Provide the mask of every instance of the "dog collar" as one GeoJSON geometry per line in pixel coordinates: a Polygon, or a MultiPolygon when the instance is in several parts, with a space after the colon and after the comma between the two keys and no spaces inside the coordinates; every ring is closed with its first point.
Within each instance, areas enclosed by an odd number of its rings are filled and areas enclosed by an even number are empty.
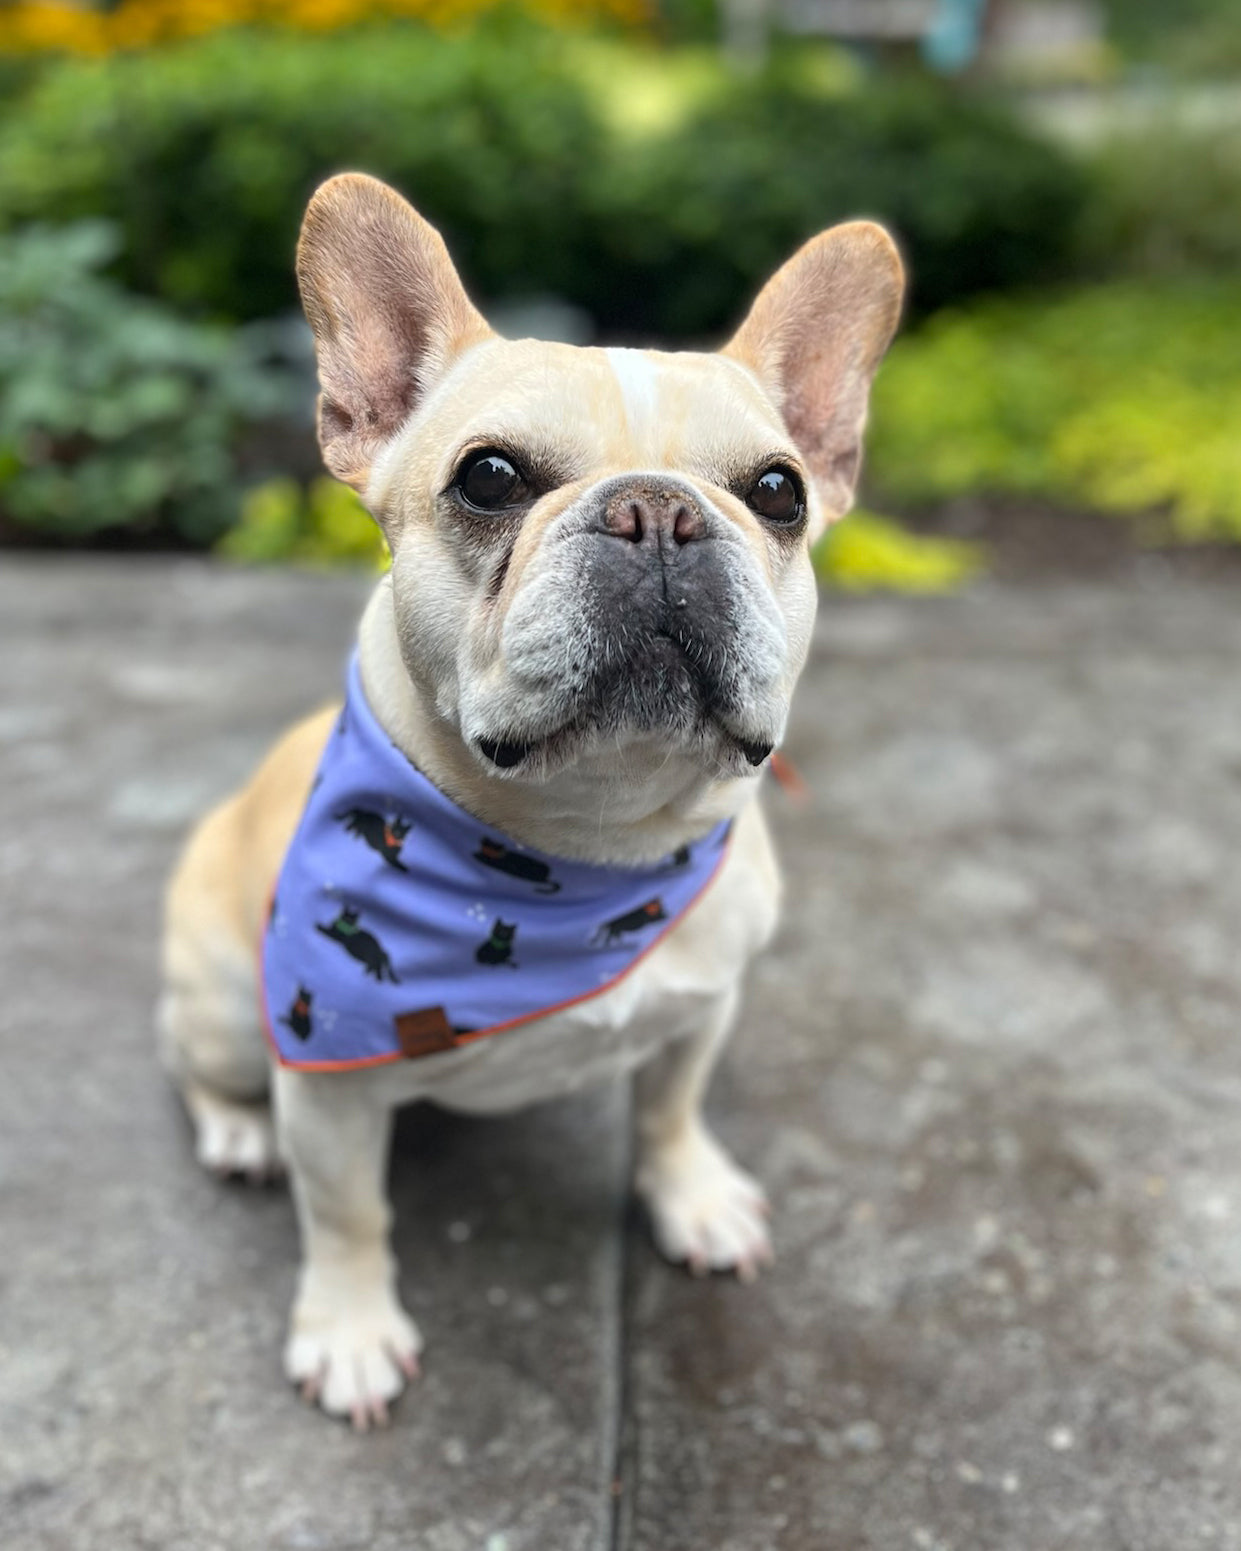
{"type": "Polygon", "coordinates": [[[422,1057],[471,1044],[602,993],[628,973],[683,916],[708,886],[726,855],[730,821],[650,867],[597,866],[552,856],[521,845],[457,806],[413,765],[381,728],[364,696],[356,657],[350,662],[344,709],[323,753],[303,814],[280,871],[261,946],[263,1012],[270,1042],[281,1064],[308,1070],[341,1070],[422,1057]]]}

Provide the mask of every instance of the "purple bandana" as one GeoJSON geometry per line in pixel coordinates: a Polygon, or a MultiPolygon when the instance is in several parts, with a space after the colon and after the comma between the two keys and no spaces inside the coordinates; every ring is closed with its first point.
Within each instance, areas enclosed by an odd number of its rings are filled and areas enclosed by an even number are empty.
{"type": "Polygon", "coordinates": [[[727,850],[728,822],[650,868],[598,866],[558,858],[526,848],[475,819],[445,796],[392,744],[365,701],[356,661],[350,665],[344,711],[328,743],[276,886],[262,948],[263,1008],[270,1040],[282,1064],[309,1070],[336,1070],[418,1057],[452,1049],[601,993],[628,972],[692,905],[713,878],[727,850]]]}

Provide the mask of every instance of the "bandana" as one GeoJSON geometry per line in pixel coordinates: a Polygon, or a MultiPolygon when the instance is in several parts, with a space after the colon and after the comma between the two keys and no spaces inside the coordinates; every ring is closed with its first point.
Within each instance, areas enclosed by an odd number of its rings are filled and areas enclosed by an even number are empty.
{"type": "Polygon", "coordinates": [[[630,971],[691,907],[709,884],[726,855],[729,822],[650,867],[588,865],[532,850],[479,821],[444,795],[394,746],[366,703],[355,658],[350,664],[344,709],[322,757],[303,816],[282,865],[262,943],[263,1009],[270,1043],[282,1064],[311,1071],[341,1070],[420,1057],[467,1045],[602,993],[630,971]]]}

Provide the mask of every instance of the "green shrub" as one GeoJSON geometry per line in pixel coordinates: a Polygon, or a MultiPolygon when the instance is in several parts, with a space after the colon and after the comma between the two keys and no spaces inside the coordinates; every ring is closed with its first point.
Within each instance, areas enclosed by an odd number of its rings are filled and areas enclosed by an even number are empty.
{"type": "Polygon", "coordinates": [[[382,571],[390,559],[382,533],[352,489],[325,475],[311,482],[306,490],[292,478],[275,478],[254,488],[243,501],[238,524],[221,539],[216,548],[226,558],[248,563],[294,562],[316,566],[352,565],[382,571]]]}
{"type": "Polygon", "coordinates": [[[1017,493],[1105,511],[1164,513],[1170,533],[1183,539],[1241,540],[1241,363],[1235,343],[1241,332],[1241,287],[1234,282],[1186,286],[1114,285],[1036,301],[996,300],[938,316],[897,344],[877,381],[871,433],[869,475],[871,487],[890,500],[928,501],[972,493],[1017,493]]]}
{"type": "Polygon", "coordinates": [[[29,90],[47,63],[29,56],[0,54],[0,114],[13,110],[22,96],[29,90]]]}
{"type": "Polygon", "coordinates": [[[334,171],[358,166],[400,186],[442,225],[465,272],[484,293],[564,287],[568,257],[578,249],[579,188],[601,155],[594,119],[535,36],[522,31],[520,57],[504,32],[485,33],[479,40],[441,38],[413,27],[338,36],[226,33],[189,45],[62,65],[50,70],[0,130],[0,213],[5,221],[103,215],[118,222],[126,236],[120,274],[134,288],[238,318],[267,316],[294,305],[293,252],[301,214],[314,184],[334,171]]]}
{"type": "Polygon", "coordinates": [[[833,51],[800,46],[756,77],[735,76],[718,56],[612,45],[611,51],[526,28],[491,26],[456,38],[397,26],[329,37],[225,33],[191,45],[48,67],[14,112],[0,120],[0,222],[106,216],[126,234],[119,277],[138,290],[235,318],[265,316],[293,305],[292,252],[305,197],[321,176],[357,166],[394,182],[442,227],[470,285],[487,298],[553,291],[582,306],[608,330],[682,337],[722,329],[734,321],[765,274],[808,234],[837,219],[868,213],[892,222],[910,255],[918,304],[928,308],[977,290],[1057,273],[1067,261],[1083,187],[1077,167],[992,111],[904,81],[861,77],[833,51]],[[600,61],[628,86],[623,94],[600,83],[600,61]],[[660,92],[684,110],[649,117],[660,92]]]}
{"type": "Polygon", "coordinates": [[[812,555],[819,580],[835,590],[859,593],[881,591],[931,594],[955,591],[982,573],[987,563],[984,547],[956,539],[912,534],[895,521],[860,509],[831,527],[819,542],[812,555]]]}
{"type": "Polygon", "coordinates": [[[1094,169],[1098,192],[1082,224],[1087,262],[1097,272],[1166,277],[1206,274],[1236,274],[1241,268],[1241,123],[1200,129],[1161,121],[1144,130],[1115,135],[1096,153],[1094,169]]]}
{"type": "Polygon", "coordinates": [[[730,322],[764,278],[804,239],[832,221],[872,216],[891,226],[910,261],[912,305],[925,311],[979,291],[1051,278],[1070,269],[1086,180],[1080,169],[997,113],[912,81],[871,79],[850,90],[825,90],[782,57],[763,76],[739,80],[674,132],[645,140],[599,189],[600,237],[596,262],[609,277],[604,292],[586,303],[607,326],[661,334],[705,334],[730,322]]]}
{"type": "Polygon", "coordinates": [[[184,322],[158,303],[128,295],[97,272],[116,254],[119,234],[104,224],[87,222],[54,229],[34,227],[0,240],[0,526],[43,537],[76,538],[128,527],[159,537],[174,535],[198,544],[212,540],[235,518],[239,487],[237,448],[244,428],[290,409],[303,392],[290,374],[260,362],[255,346],[230,331],[184,322]]]}
{"type": "Polygon", "coordinates": [[[1235,0],[1104,0],[1110,35],[1129,56],[1155,65],[1162,71],[1172,70],[1194,76],[1218,75],[1233,71],[1241,64],[1241,22],[1235,0]]]}

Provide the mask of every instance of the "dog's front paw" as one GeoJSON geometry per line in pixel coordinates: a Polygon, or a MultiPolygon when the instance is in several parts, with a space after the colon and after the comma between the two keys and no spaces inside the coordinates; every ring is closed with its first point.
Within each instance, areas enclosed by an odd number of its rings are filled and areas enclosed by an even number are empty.
{"type": "Polygon", "coordinates": [[[649,1146],[637,1172],[636,1186],[651,1215],[656,1243],[663,1254],[673,1262],[686,1262],[694,1274],[704,1274],[709,1270],[735,1270],[742,1280],[753,1280],[761,1266],[772,1264],[773,1253],[766,1220],[769,1210],[764,1192],[758,1182],[740,1169],[706,1131],[696,1126],[677,1140],[649,1146]]]}
{"type": "Polygon", "coordinates": [[[388,1404],[417,1374],[422,1341],[416,1326],[386,1289],[345,1292],[338,1290],[329,1295],[311,1288],[304,1291],[294,1309],[284,1359],[286,1375],[300,1387],[304,1398],[334,1416],[349,1417],[358,1432],[388,1423],[388,1404]]]}

